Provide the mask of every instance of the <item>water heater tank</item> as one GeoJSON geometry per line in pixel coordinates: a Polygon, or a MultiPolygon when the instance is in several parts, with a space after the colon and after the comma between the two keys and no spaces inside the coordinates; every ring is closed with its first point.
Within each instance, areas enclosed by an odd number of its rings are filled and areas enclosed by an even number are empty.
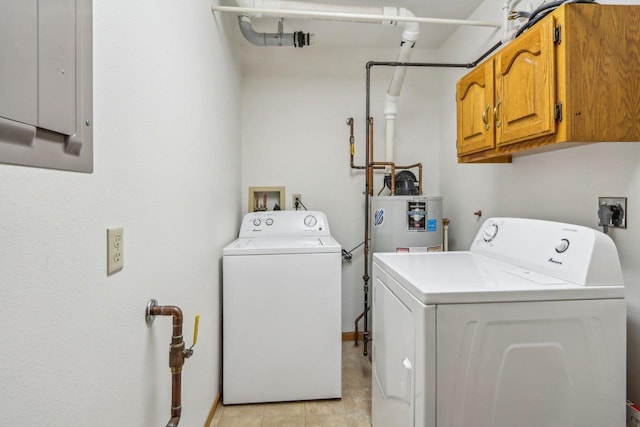
{"type": "Polygon", "coordinates": [[[442,197],[420,196],[380,196],[371,198],[372,226],[371,234],[372,244],[372,252],[390,252],[441,251],[443,246],[442,197]]]}

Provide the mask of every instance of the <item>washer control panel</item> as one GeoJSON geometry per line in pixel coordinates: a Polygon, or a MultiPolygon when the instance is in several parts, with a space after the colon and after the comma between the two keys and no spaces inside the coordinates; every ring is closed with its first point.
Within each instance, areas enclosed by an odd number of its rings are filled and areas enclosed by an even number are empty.
{"type": "Polygon", "coordinates": [[[490,218],[481,226],[472,242],[470,251],[513,264],[521,267],[583,285],[622,284],[621,269],[616,247],[610,237],[599,231],[582,226],[548,221],[518,218],[490,218]]]}
{"type": "Polygon", "coordinates": [[[326,216],[323,212],[315,211],[264,211],[260,212],[254,212],[246,214],[241,225],[239,237],[257,237],[261,236],[268,237],[311,236],[330,236],[330,230],[326,216]]]}

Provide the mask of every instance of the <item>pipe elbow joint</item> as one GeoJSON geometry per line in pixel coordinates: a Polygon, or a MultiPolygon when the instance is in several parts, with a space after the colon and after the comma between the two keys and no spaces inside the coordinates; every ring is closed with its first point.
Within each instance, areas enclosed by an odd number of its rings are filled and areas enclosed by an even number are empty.
{"type": "Polygon", "coordinates": [[[405,29],[402,36],[403,41],[413,43],[418,40],[419,32],[419,24],[416,22],[400,22],[393,19],[394,17],[414,18],[416,14],[405,8],[392,7],[384,6],[382,12],[383,16],[389,19],[382,21],[382,24],[389,25],[402,25],[405,29]]]}
{"type": "Polygon", "coordinates": [[[239,26],[242,34],[247,41],[257,46],[285,46],[302,47],[310,45],[312,36],[311,34],[298,31],[291,33],[285,33],[281,30],[277,33],[259,33],[253,30],[251,16],[243,15],[239,17],[239,26]]]}
{"type": "MultiPolygon", "coordinates": [[[[419,24],[416,22],[403,22],[404,30],[402,36],[403,41],[412,43],[412,45],[418,40],[419,34],[419,24]]],[[[415,14],[409,10],[405,8],[400,8],[399,13],[400,16],[405,17],[415,18],[415,14]]]]}
{"type": "Polygon", "coordinates": [[[382,9],[382,15],[386,18],[390,18],[387,20],[383,20],[381,23],[384,25],[395,25],[398,23],[392,19],[397,16],[398,16],[398,8],[396,7],[384,6],[382,9]]]}

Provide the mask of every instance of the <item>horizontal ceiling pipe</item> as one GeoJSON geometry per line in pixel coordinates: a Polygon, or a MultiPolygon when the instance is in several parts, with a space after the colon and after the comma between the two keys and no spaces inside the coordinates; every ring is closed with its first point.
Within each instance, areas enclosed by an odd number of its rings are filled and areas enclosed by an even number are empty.
{"type": "Polygon", "coordinates": [[[335,12],[359,14],[364,14],[379,15],[383,14],[383,7],[341,5],[294,1],[290,0],[235,0],[238,7],[243,7],[255,9],[299,10],[303,11],[324,12],[335,12]]]}
{"type": "Polygon", "coordinates": [[[465,26],[476,26],[481,27],[502,28],[501,24],[491,22],[453,19],[400,16],[389,17],[377,14],[364,14],[340,12],[311,11],[301,10],[291,10],[244,7],[224,6],[213,5],[211,8],[213,12],[224,12],[251,15],[259,14],[276,17],[284,17],[321,19],[345,21],[358,21],[378,23],[383,23],[391,21],[394,23],[401,22],[409,22],[465,26]]]}

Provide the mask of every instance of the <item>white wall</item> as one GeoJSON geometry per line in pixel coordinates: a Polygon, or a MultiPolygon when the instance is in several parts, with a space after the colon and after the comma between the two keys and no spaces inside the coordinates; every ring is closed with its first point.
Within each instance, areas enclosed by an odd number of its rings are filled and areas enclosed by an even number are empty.
{"type": "MultiPolygon", "coordinates": [[[[456,163],[455,90],[455,83],[465,72],[460,70],[442,73],[440,158],[441,188],[445,201],[445,216],[452,218],[450,233],[452,249],[467,249],[482,220],[492,216],[507,216],[528,217],[566,222],[597,228],[598,196],[628,196],[628,229],[611,231],[611,236],[617,245],[625,276],[628,304],[628,396],[636,402],[640,401],[640,371],[634,362],[640,359],[640,265],[637,255],[640,251],[640,200],[636,197],[640,192],[640,144],[626,143],[601,143],[514,159],[512,164],[497,164],[460,165],[456,163]],[[472,213],[482,209],[483,217],[479,221],[472,213]]],[[[440,55],[451,60],[472,61],[497,40],[488,32],[461,28],[442,49],[440,55]]],[[[485,1],[471,18],[500,20],[499,2],[485,1]]],[[[639,0],[615,3],[640,4],[639,0]]]]}
{"type": "MultiPolygon", "coordinates": [[[[286,208],[291,209],[291,194],[300,192],[304,205],[310,210],[324,211],[328,216],[332,234],[349,251],[364,240],[364,173],[349,168],[349,127],[345,124],[348,117],[355,119],[356,165],[364,164],[365,142],[365,64],[371,60],[395,60],[399,50],[376,50],[318,49],[313,46],[301,49],[256,47],[242,41],[240,47],[243,58],[242,117],[242,175],[243,207],[246,211],[246,194],[248,186],[286,186],[286,208]]],[[[409,69],[398,106],[396,161],[403,164],[423,161],[425,194],[437,194],[439,186],[437,75],[434,71],[409,69]]],[[[363,311],[363,251],[362,247],[354,251],[352,262],[343,262],[343,331],[353,331],[355,318],[363,311]]],[[[391,68],[373,67],[372,72],[372,113],[375,118],[376,160],[384,161],[384,122],[382,114],[385,93],[391,76],[391,68]]],[[[427,61],[430,52],[416,51],[414,59],[427,61]]],[[[375,192],[381,190],[381,179],[376,181],[375,192]]],[[[402,31],[398,28],[398,41],[402,31]]]]}
{"type": "Polygon", "coordinates": [[[239,83],[236,61],[229,49],[225,22],[216,22],[208,0],[181,2],[166,0],[94,1],[94,121],[95,173],[83,174],[22,167],[0,164],[0,293],[2,300],[0,346],[0,397],[3,425],[62,426],[159,426],[169,420],[171,387],[168,354],[171,331],[171,318],[157,318],[151,328],[144,321],[144,308],[149,299],[181,306],[185,315],[185,337],[189,345],[194,314],[201,314],[199,344],[183,368],[183,426],[203,425],[218,389],[220,340],[220,249],[235,237],[240,216],[239,83]],[[124,271],[106,277],[106,227],[124,225],[124,271]]]}

